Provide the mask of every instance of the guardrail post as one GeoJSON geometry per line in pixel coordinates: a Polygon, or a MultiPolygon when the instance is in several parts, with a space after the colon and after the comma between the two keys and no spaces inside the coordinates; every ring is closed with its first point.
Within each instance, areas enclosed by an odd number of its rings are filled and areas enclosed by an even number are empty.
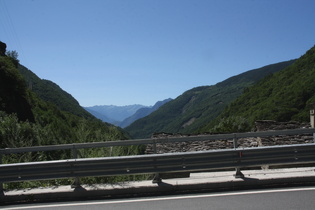
{"type": "MultiPolygon", "coordinates": [[[[75,177],[74,180],[73,185],[72,183],[71,188],[76,188],[81,187],[80,180],[80,178],[79,177],[75,177]]],[[[76,145],[73,145],[72,152],[73,159],[77,159],[77,150],[75,146],[76,145]]]]}
{"type": "MultiPolygon", "coordinates": [[[[162,180],[159,173],[155,173],[153,178],[152,183],[161,183],[162,181],[162,180]]],[[[157,151],[156,142],[157,141],[153,140],[153,146],[154,154],[157,154],[157,151]]],[[[154,166],[155,168],[157,167],[155,166],[154,166]]],[[[155,159],[154,162],[156,161],[155,159]]]]}
{"type": "MultiPolygon", "coordinates": [[[[3,188],[3,183],[0,182],[0,196],[4,195],[3,188]]],[[[0,154],[0,164],[2,164],[2,156],[3,156],[1,152],[0,154]]]]}
{"type": "MultiPolygon", "coordinates": [[[[235,168],[236,172],[234,176],[236,178],[243,178],[244,176],[244,175],[241,171],[239,167],[237,167],[235,168]]],[[[234,134],[233,143],[234,148],[235,150],[238,146],[236,134],[234,134]]],[[[242,154],[240,151],[239,156],[240,159],[242,156],[242,154]]],[[[238,162],[240,162],[240,160],[239,158],[238,162]]]]}
{"type": "Polygon", "coordinates": [[[237,178],[244,178],[244,175],[241,171],[239,167],[237,168],[236,169],[236,174],[234,174],[234,177],[237,178]]]}
{"type": "Polygon", "coordinates": [[[236,134],[234,134],[233,143],[234,148],[235,150],[238,146],[237,143],[237,139],[236,134]]]}

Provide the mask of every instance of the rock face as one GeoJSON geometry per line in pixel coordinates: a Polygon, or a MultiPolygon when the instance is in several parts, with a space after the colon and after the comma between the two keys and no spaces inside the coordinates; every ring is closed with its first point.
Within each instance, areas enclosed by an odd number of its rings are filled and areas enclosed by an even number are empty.
{"type": "Polygon", "coordinates": [[[7,45],[4,43],[0,41],[0,56],[5,56],[6,49],[7,45]]]}
{"type": "MultiPolygon", "coordinates": [[[[167,153],[183,152],[200,151],[222,149],[230,149],[234,148],[233,140],[222,140],[212,141],[207,141],[181,142],[158,144],[157,143],[156,150],[158,154],[167,153]]],[[[300,144],[311,143],[314,141],[312,135],[295,135],[285,136],[274,136],[262,138],[257,138],[253,137],[249,138],[241,138],[237,140],[237,147],[240,148],[256,147],[261,146],[290,145],[288,144],[300,144]]],[[[307,128],[311,125],[295,122],[279,122],[267,120],[263,120],[261,121],[256,121],[255,125],[257,130],[257,131],[280,130],[290,129],[307,128]]],[[[155,134],[151,137],[157,139],[159,138],[176,137],[183,137],[188,135],[162,133],[155,134]]],[[[150,154],[154,153],[153,145],[148,145],[146,149],[146,153],[150,154]]]]}

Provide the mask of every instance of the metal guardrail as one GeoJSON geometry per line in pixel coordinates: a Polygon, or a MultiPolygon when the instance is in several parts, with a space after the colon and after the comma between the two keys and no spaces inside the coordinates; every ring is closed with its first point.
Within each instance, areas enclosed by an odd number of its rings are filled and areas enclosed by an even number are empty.
{"type": "MultiPolygon", "coordinates": [[[[303,144],[299,145],[280,146],[239,149],[240,148],[197,152],[174,153],[115,157],[75,159],[24,163],[6,164],[0,164],[0,183],[13,182],[33,180],[39,180],[65,178],[83,177],[90,176],[105,176],[116,175],[156,173],[155,181],[160,181],[158,174],[164,172],[184,172],[217,169],[225,169],[236,168],[236,176],[242,176],[240,168],[252,167],[264,165],[281,165],[294,164],[315,163],[315,144],[303,144]]],[[[25,152],[46,151],[64,149],[73,149],[92,148],[112,146],[121,146],[177,142],[234,139],[235,143],[237,138],[274,136],[285,135],[312,134],[314,137],[315,129],[296,129],[294,130],[289,130],[258,132],[212,135],[192,136],[177,138],[172,137],[168,138],[131,140],[93,143],[58,145],[21,148],[8,148],[0,150],[0,155],[25,152]]]]}
{"type": "Polygon", "coordinates": [[[204,170],[242,168],[259,166],[264,165],[279,165],[296,164],[315,163],[315,144],[305,144],[301,145],[280,146],[270,147],[261,147],[242,149],[233,149],[197,152],[159,154],[146,155],[96,158],[74,159],[55,161],[50,161],[26,163],[6,164],[0,165],[0,182],[12,182],[34,180],[39,180],[78,177],[119,175],[171,172],[186,172],[204,170]]]}
{"type": "Polygon", "coordinates": [[[310,134],[315,133],[315,127],[310,129],[297,129],[287,130],[265,131],[259,132],[237,133],[228,134],[206,135],[191,136],[181,137],[154,138],[145,139],[129,140],[110,141],[104,142],[80,143],[67,144],[59,145],[37,146],[32,147],[12,148],[8,148],[0,149],[0,155],[28,152],[48,151],[59,150],[65,150],[94,148],[107,147],[120,146],[143,145],[149,144],[168,143],[176,142],[197,141],[206,141],[227,140],[252,137],[263,137],[285,135],[289,135],[310,134]]]}

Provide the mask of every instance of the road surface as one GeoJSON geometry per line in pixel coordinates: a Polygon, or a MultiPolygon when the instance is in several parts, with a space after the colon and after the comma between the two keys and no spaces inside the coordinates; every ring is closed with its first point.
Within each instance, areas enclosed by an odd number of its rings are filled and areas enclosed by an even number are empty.
{"type": "Polygon", "coordinates": [[[137,198],[105,200],[70,202],[57,203],[37,204],[32,204],[4,206],[0,209],[7,210],[19,210],[23,209],[46,210],[81,210],[85,209],[92,210],[104,209],[117,210],[149,210],[158,210],[162,209],[165,210],[169,209],[173,210],[210,209],[233,209],[250,210],[283,209],[287,210],[292,209],[296,209],[300,210],[305,209],[315,209],[315,187],[304,187],[302,188],[290,188],[242,191],[222,192],[218,193],[196,194],[185,195],[163,196],[153,197],[137,198]]]}

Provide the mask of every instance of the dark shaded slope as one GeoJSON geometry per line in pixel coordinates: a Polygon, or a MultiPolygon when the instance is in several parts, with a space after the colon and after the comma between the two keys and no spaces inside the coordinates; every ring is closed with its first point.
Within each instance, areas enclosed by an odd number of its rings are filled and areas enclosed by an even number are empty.
{"type": "Polygon", "coordinates": [[[51,81],[47,80],[41,79],[35,74],[31,71],[22,65],[18,65],[20,66],[18,68],[21,73],[27,82],[28,85],[30,89],[34,92],[42,99],[47,102],[49,102],[55,105],[60,109],[85,118],[94,118],[92,115],[79,105],[78,101],[68,93],[60,88],[58,85],[51,81]]]}
{"type": "Polygon", "coordinates": [[[7,113],[11,114],[15,113],[19,120],[25,121],[27,120],[31,122],[35,121],[30,102],[29,93],[26,88],[25,81],[16,68],[14,62],[12,62],[12,58],[5,56],[0,56],[0,110],[4,111],[7,113]]]}

